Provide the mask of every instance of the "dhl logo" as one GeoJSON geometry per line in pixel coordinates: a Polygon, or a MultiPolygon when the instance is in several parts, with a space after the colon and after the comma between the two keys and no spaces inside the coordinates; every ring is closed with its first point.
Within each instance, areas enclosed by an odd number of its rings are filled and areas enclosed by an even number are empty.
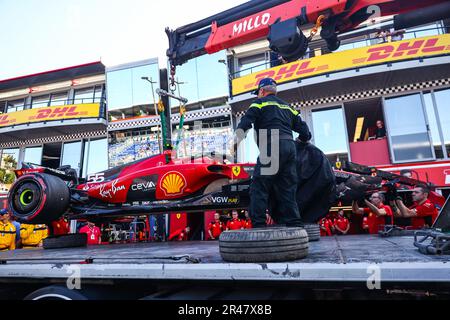
{"type": "Polygon", "coordinates": [[[444,33],[444,35],[408,40],[376,45],[371,47],[359,48],[334,53],[294,62],[252,74],[232,80],[233,96],[256,89],[261,79],[270,77],[279,83],[286,82],[318,75],[382,63],[449,54],[450,52],[450,35],[444,33]]]}
{"type": "Polygon", "coordinates": [[[71,105],[56,107],[50,107],[34,109],[29,109],[6,114],[0,114],[0,127],[3,127],[28,123],[32,123],[56,120],[86,118],[98,118],[100,114],[100,104],[96,103],[90,104],[71,105]]]}
{"type": "Polygon", "coordinates": [[[244,89],[250,90],[257,87],[260,81],[265,78],[272,78],[278,82],[283,82],[284,79],[298,78],[305,75],[320,71],[325,71],[329,69],[329,65],[321,65],[316,67],[312,66],[312,60],[303,62],[301,61],[281,67],[277,70],[272,69],[255,75],[255,82],[246,85],[244,89]]]}
{"type": "Polygon", "coordinates": [[[161,183],[161,188],[164,192],[166,196],[173,196],[182,194],[187,185],[185,177],[181,174],[177,172],[169,172],[162,178],[161,183]]]}
{"type": "Polygon", "coordinates": [[[77,112],[78,108],[77,106],[73,106],[71,107],[63,107],[44,109],[38,109],[37,111],[37,115],[29,118],[31,119],[29,120],[35,120],[49,119],[74,117],[86,115],[86,112],[77,112]]]}
{"type": "Polygon", "coordinates": [[[424,55],[441,52],[447,49],[448,50],[450,49],[450,45],[438,45],[439,38],[433,38],[426,40],[413,40],[406,42],[404,42],[399,45],[386,45],[379,47],[371,48],[367,50],[369,57],[358,58],[353,60],[353,63],[356,64],[367,62],[377,62],[375,61],[390,59],[395,58],[399,58],[424,54],[424,55]]]}
{"type": "Polygon", "coordinates": [[[0,115],[0,126],[3,125],[7,125],[12,124],[16,122],[16,120],[12,118],[8,115],[7,114],[5,115],[0,115]]]}

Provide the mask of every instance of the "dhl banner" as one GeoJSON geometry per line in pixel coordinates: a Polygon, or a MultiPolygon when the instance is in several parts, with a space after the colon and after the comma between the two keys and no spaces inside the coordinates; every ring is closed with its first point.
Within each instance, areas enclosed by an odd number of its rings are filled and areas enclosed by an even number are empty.
{"type": "Polygon", "coordinates": [[[100,115],[100,104],[96,103],[91,104],[69,105],[25,110],[17,112],[4,114],[0,114],[0,128],[16,125],[49,121],[86,118],[98,118],[100,115]]]}
{"type": "Polygon", "coordinates": [[[450,53],[450,34],[446,34],[436,36],[386,43],[367,47],[348,50],[297,61],[279,66],[232,80],[232,91],[233,95],[237,95],[257,89],[258,84],[261,79],[269,77],[273,78],[278,84],[309,77],[333,72],[379,64],[430,56],[447,55],[450,53]]]}

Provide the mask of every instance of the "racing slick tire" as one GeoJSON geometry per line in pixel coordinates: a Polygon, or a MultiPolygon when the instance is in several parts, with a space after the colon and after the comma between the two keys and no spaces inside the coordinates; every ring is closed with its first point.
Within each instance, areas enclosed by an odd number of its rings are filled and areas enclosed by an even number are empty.
{"type": "Polygon", "coordinates": [[[81,234],[71,234],[51,237],[44,239],[43,244],[43,249],[53,249],[72,248],[83,247],[87,246],[87,234],[83,233],[81,234]]]}
{"type": "Polygon", "coordinates": [[[23,300],[27,301],[34,300],[72,300],[79,301],[88,300],[107,301],[111,300],[113,301],[136,300],[142,298],[146,293],[142,293],[142,290],[135,288],[131,291],[129,290],[124,292],[123,287],[119,286],[101,285],[102,284],[88,285],[82,284],[82,288],[70,290],[67,286],[59,285],[52,285],[41,288],[34,291],[25,296],[23,300]]]}
{"type": "Polygon", "coordinates": [[[320,231],[320,226],[317,224],[306,224],[305,223],[304,228],[308,234],[309,240],[311,242],[321,241],[320,240],[321,236],[320,231]]]}
{"type": "Polygon", "coordinates": [[[238,263],[252,263],[271,262],[290,261],[299,260],[307,257],[309,250],[309,241],[307,233],[303,228],[268,228],[266,229],[258,229],[229,231],[223,232],[220,237],[219,242],[220,253],[223,260],[227,262],[238,263]]]}
{"type": "Polygon", "coordinates": [[[70,190],[66,183],[62,179],[48,174],[37,173],[23,176],[16,181],[12,187],[9,194],[8,201],[11,212],[17,219],[20,223],[37,224],[49,224],[53,221],[58,220],[66,211],[69,207],[70,203],[70,190]]]}

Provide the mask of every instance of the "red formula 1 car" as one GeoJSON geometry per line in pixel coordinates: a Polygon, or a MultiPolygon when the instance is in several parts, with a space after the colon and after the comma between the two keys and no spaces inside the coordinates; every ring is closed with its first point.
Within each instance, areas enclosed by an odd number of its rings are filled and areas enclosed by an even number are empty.
{"type": "Polygon", "coordinates": [[[171,150],[164,153],[90,176],[84,181],[77,178],[76,172],[68,167],[56,170],[45,168],[31,164],[24,164],[22,169],[16,171],[17,180],[11,189],[8,200],[10,210],[19,221],[34,224],[48,223],[56,220],[66,214],[71,218],[81,218],[90,219],[166,213],[177,211],[187,212],[236,208],[246,208],[249,202],[248,194],[251,166],[247,167],[239,164],[227,164],[212,157],[204,157],[184,159],[173,159],[171,150]]]}
{"type": "MultiPolygon", "coordinates": [[[[67,166],[56,170],[25,163],[22,169],[16,171],[17,179],[10,191],[8,198],[8,206],[16,218],[21,222],[35,224],[49,224],[64,215],[71,219],[103,219],[152,214],[165,214],[173,212],[203,212],[209,210],[247,209],[250,201],[249,189],[254,166],[249,164],[227,164],[220,158],[204,156],[193,158],[177,159],[171,151],[89,176],[86,180],[78,180],[76,171],[67,166]]],[[[332,169],[325,155],[312,146],[302,151],[302,144],[298,144],[299,158],[306,158],[306,163],[298,159],[297,169],[301,183],[297,193],[297,201],[302,212],[302,218],[308,223],[315,223],[328,213],[329,208],[338,200],[350,203],[368,194],[380,191],[390,193],[403,185],[413,186],[423,182],[351,163],[344,164],[344,171],[332,169]],[[318,207],[318,201],[324,203],[318,207]]],[[[270,199],[271,213],[277,214],[270,199]]],[[[440,196],[439,204],[446,199],[440,196]]]]}

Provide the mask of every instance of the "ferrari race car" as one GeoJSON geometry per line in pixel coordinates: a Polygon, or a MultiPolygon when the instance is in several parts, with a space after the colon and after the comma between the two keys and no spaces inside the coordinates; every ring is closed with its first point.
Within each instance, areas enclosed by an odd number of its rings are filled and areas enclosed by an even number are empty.
{"type": "MultiPolygon", "coordinates": [[[[17,179],[10,191],[8,198],[8,205],[12,213],[20,222],[34,224],[48,224],[64,216],[70,219],[98,220],[155,214],[165,214],[173,212],[201,212],[213,210],[247,209],[250,201],[250,185],[254,164],[230,164],[223,161],[224,157],[202,156],[191,158],[177,159],[171,150],[164,153],[89,176],[84,180],[78,179],[77,172],[69,167],[62,167],[57,170],[26,163],[16,173],[17,179]]],[[[333,170],[326,157],[321,151],[312,145],[297,143],[297,170],[299,181],[299,187],[297,193],[297,201],[304,223],[315,223],[328,214],[330,208],[339,200],[346,203],[363,198],[369,194],[379,191],[394,195],[396,188],[402,185],[416,185],[422,182],[350,163],[343,164],[343,170],[333,170]]],[[[276,212],[275,199],[270,199],[269,207],[274,220],[283,213],[276,212]]]]}
{"type": "Polygon", "coordinates": [[[25,163],[21,170],[16,171],[17,180],[11,188],[8,199],[10,209],[15,217],[21,222],[35,224],[46,224],[58,219],[65,214],[71,219],[87,219],[106,218],[175,212],[185,212],[247,208],[249,201],[248,194],[251,166],[247,168],[243,165],[235,164],[227,164],[212,157],[203,157],[184,159],[174,159],[170,150],[164,153],[89,176],[85,180],[79,180],[75,170],[65,166],[56,170],[25,163]]]}

